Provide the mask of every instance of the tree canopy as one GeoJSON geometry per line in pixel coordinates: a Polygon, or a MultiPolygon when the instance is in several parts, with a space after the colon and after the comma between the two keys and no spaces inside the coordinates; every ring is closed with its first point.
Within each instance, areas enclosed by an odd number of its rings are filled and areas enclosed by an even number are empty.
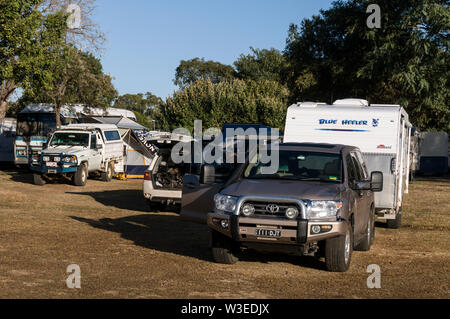
{"type": "Polygon", "coordinates": [[[11,96],[17,88],[21,88],[23,92],[19,106],[26,102],[54,103],[57,115],[56,119],[59,126],[59,109],[61,105],[68,103],[82,103],[90,107],[108,107],[116,97],[117,93],[111,82],[111,77],[103,73],[101,62],[91,54],[81,51],[80,47],[87,48],[90,44],[95,52],[98,48],[97,44],[101,43],[102,35],[91,21],[90,17],[94,0],[79,0],[76,5],[82,10],[84,22],[79,28],[71,28],[67,22],[70,15],[67,11],[70,0],[0,0],[0,68],[0,118],[5,116],[7,103],[11,96]]]}
{"type": "Polygon", "coordinates": [[[340,98],[351,97],[365,98],[372,103],[400,104],[406,107],[413,123],[425,129],[449,130],[450,112],[448,105],[450,82],[450,58],[448,50],[449,41],[450,13],[447,0],[420,0],[398,1],[381,0],[377,2],[381,9],[381,28],[368,29],[366,22],[368,15],[366,11],[371,1],[365,0],[335,1],[330,9],[321,11],[319,15],[303,20],[300,26],[291,25],[285,53],[290,65],[290,77],[287,82],[292,94],[292,101],[311,100],[330,102],[340,98]]]}
{"type": "Polygon", "coordinates": [[[267,80],[281,83],[285,83],[288,70],[288,63],[284,55],[279,51],[273,48],[271,49],[256,49],[251,47],[252,54],[244,55],[243,53],[234,63],[237,73],[237,77],[241,79],[260,80],[267,80]]]}
{"type": "Polygon", "coordinates": [[[196,58],[189,60],[182,60],[176,70],[176,73],[174,83],[180,87],[186,86],[200,79],[208,79],[213,83],[217,83],[221,81],[231,79],[235,77],[235,71],[233,67],[229,65],[225,65],[221,63],[213,61],[207,61],[203,58],[196,58]]]}
{"type": "Polygon", "coordinates": [[[114,103],[114,107],[126,109],[135,112],[137,119],[138,123],[142,125],[152,129],[157,125],[153,122],[156,117],[159,110],[160,105],[163,103],[161,98],[158,97],[150,92],[147,92],[145,95],[141,93],[135,94],[125,94],[118,97],[114,103]]]}
{"type": "Polygon", "coordinates": [[[271,127],[284,127],[285,111],[287,106],[289,94],[288,89],[276,82],[266,80],[256,81],[235,79],[214,83],[209,79],[201,79],[176,92],[162,104],[157,119],[163,128],[171,130],[179,127],[183,127],[192,130],[195,120],[202,120],[204,128],[216,127],[220,128],[227,123],[265,124],[271,127]]]}
{"type": "Polygon", "coordinates": [[[46,18],[35,8],[42,2],[39,0],[0,0],[0,112],[0,118],[4,117],[6,113],[6,106],[8,101],[18,87],[29,87],[29,82],[33,76],[42,76],[45,71],[42,66],[46,59],[46,50],[51,43],[51,40],[58,36],[59,29],[45,28],[46,18]]]}

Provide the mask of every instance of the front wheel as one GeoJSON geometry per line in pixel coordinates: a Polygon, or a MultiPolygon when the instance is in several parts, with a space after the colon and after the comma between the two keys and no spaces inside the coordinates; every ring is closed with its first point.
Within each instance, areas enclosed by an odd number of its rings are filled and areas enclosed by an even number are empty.
{"type": "Polygon", "coordinates": [[[35,185],[42,186],[46,184],[46,180],[44,178],[42,174],[40,174],[34,173],[33,176],[33,180],[35,185]]]}
{"type": "Polygon", "coordinates": [[[351,260],[353,249],[353,234],[350,226],[345,235],[333,238],[326,240],[325,247],[325,261],[327,270],[333,272],[346,272],[349,268],[351,260]]]}
{"type": "Polygon", "coordinates": [[[218,263],[225,264],[235,264],[238,260],[233,250],[232,240],[223,235],[213,231],[211,233],[211,241],[212,253],[214,261],[218,263]]]}
{"type": "Polygon", "coordinates": [[[85,186],[87,182],[88,173],[86,164],[81,164],[78,168],[76,174],[75,172],[74,180],[74,184],[77,186],[85,186]]]}

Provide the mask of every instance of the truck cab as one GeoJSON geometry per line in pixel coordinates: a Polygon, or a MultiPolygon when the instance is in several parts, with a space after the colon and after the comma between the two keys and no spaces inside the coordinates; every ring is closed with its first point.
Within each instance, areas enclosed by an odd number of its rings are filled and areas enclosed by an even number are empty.
{"type": "Polygon", "coordinates": [[[30,167],[33,173],[35,185],[44,185],[47,181],[61,177],[67,178],[72,180],[76,186],[86,186],[88,175],[100,175],[103,181],[111,181],[112,177],[115,172],[123,172],[123,142],[116,126],[103,124],[72,124],[64,127],[54,132],[45,146],[37,158],[32,159],[30,167]]]}
{"type": "Polygon", "coordinates": [[[374,192],[383,191],[383,175],[380,171],[369,174],[360,151],[357,147],[342,145],[285,143],[267,146],[269,152],[278,152],[279,164],[275,172],[268,174],[264,169],[267,165],[262,162],[257,152],[250,152],[245,163],[237,166],[224,181],[216,181],[215,166],[203,165],[200,175],[188,174],[184,177],[181,217],[188,220],[207,224],[211,232],[211,247],[214,260],[220,263],[232,264],[238,261],[238,255],[247,249],[265,250],[323,257],[328,270],[343,272],[348,270],[353,248],[365,251],[369,250],[374,240],[375,209],[374,192]]]}

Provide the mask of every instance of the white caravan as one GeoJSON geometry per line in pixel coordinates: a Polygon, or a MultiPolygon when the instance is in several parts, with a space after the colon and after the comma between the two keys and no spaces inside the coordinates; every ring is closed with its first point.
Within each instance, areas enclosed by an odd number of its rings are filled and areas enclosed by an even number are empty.
{"type": "Polygon", "coordinates": [[[363,153],[368,172],[377,171],[383,172],[384,178],[384,188],[382,192],[375,194],[375,202],[378,219],[386,219],[389,228],[400,228],[401,218],[402,197],[404,193],[408,193],[409,179],[409,160],[411,133],[412,126],[404,108],[399,105],[385,105],[375,104],[369,105],[368,101],[357,99],[345,99],[336,101],[333,105],[309,102],[294,104],[288,108],[284,138],[284,142],[307,142],[352,145],[359,147],[363,153]]]}

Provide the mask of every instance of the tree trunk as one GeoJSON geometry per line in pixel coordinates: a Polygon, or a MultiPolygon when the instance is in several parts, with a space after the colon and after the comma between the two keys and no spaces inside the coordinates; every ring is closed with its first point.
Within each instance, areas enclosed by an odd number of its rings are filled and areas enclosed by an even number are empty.
{"type": "Polygon", "coordinates": [[[0,119],[2,119],[6,117],[6,111],[7,103],[9,99],[15,90],[16,88],[14,82],[10,81],[3,81],[2,83],[1,81],[0,92],[0,119]]]}
{"type": "Polygon", "coordinates": [[[7,102],[5,101],[1,101],[0,104],[0,119],[2,119],[6,117],[6,110],[7,102]]]}
{"type": "Polygon", "coordinates": [[[59,104],[55,104],[55,109],[56,123],[56,127],[57,129],[61,128],[62,122],[61,124],[60,110],[61,106],[59,104]]]}

